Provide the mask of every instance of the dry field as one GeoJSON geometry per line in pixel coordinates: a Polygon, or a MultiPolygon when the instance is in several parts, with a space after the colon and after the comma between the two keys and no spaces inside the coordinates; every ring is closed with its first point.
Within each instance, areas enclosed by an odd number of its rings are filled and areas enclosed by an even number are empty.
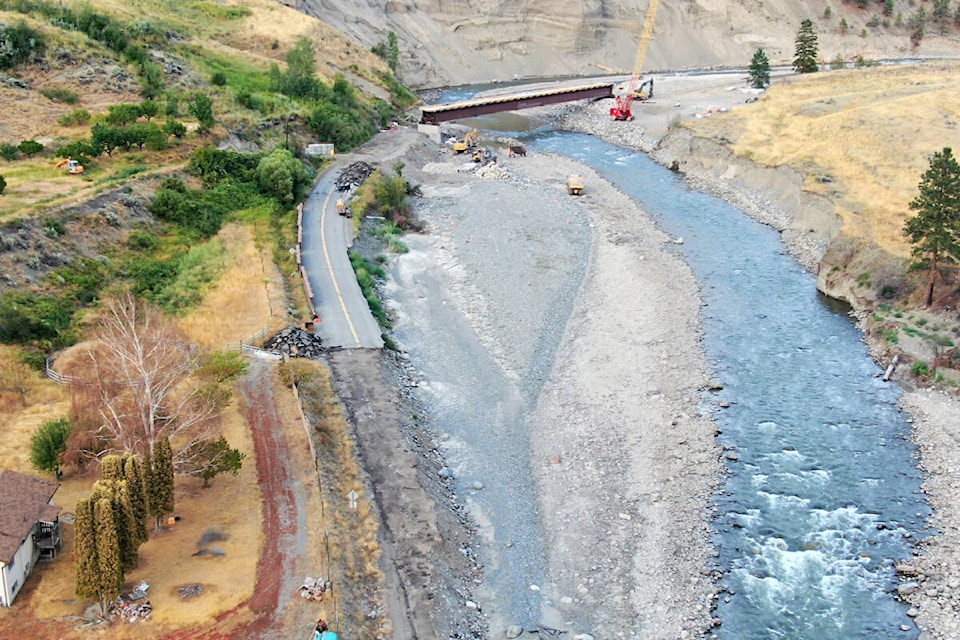
{"type": "Polygon", "coordinates": [[[910,201],[917,193],[917,186],[931,154],[947,146],[960,147],[960,62],[940,62],[830,71],[778,80],[757,103],[711,117],[687,122],[697,134],[729,144],[737,154],[768,166],[790,165],[805,175],[805,188],[832,198],[844,223],[844,234],[864,238],[901,257],[909,256],[909,246],[902,232],[910,201]]]}
{"type": "MultiPolygon", "coordinates": [[[[250,599],[261,541],[261,512],[256,466],[249,427],[236,401],[222,415],[222,431],[229,442],[247,455],[239,476],[218,477],[204,490],[199,479],[183,479],[178,482],[176,515],[181,519],[157,534],[141,547],[141,565],[127,576],[128,589],[144,580],[149,582],[155,620],[148,625],[118,624],[100,633],[101,638],[157,637],[158,630],[205,626],[217,615],[250,599]],[[226,534],[229,538],[216,544],[227,554],[223,557],[192,557],[204,532],[213,529],[226,534]],[[181,602],[176,587],[196,582],[204,584],[203,596],[181,602]]],[[[228,261],[221,278],[198,308],[180,322],[191,338],[204,347],[222,349],[226,341],[238,339],[223,333],[224,317],[237,336],[248,336],[267,324],[282,321],[275,311],[284,294],[268,256],[255,243],[249,228],[230,224],[220,233],[227,246],[228,261]]],[[[91,602],[75,598],[71,557],[72,527],[64,522],[65,550],[55,562],[39,565],[11,610],[0,610],[0,630],[24,631],[19,622],[33,618],[34,624],[81,615],[91,602]]],[[[5,409],[0,416],[0,467],[33,474],[28,457],[30,437],[42,422],[69,415],[68,391],[37,375],[24,407],[17,407],[11,398],[3,398],[5,409]]],[[[77,500],[88,494],[93,478],[66,476],[54,502],[71,513],[77,500]]],[[[276,401],[284,407],[293,403],[289,394],[281,394],[276,401]]],[[[2,348],[0,358],[15,358],[12,349],[2,348]]],[[[286,418],[295,416],[295,408],[286,408],[286,418]]]]}

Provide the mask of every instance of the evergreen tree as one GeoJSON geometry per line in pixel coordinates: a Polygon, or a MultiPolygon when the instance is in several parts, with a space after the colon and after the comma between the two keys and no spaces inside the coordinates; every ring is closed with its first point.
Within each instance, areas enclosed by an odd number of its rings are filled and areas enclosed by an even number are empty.
{"type": "Polygon", "coordinates": [[[798,73],[809,73],[818,71],[818,65],[816,61],[818,53],[818,47],[817,36],[812,22],[809,18],[802,21],[802,22],[795,41],[795,58],[793,62],[793,68],[798,73]]]}
{"type": "Polygon", "coordinates": [[[942,152],[935,152],[931,157],[929,167],[923,175],[919,184],[919,194],[909,204],[909,208],[918,213],[906,221],[905,232],[913,244],[913,255],[920,260],[927,259],[929,263],[929,280],[926,305],[930,306],[933,302],[934,287],[940,263],[960,260],[960,165],[953,156],[951,148],[945,147],[942,152]]]}
{"type": "Polygon", "coordinates": [[[101,479],[109,481],[117,481],[123,479],[123,468],[122,457],[118,455],[110,455],[105,457],[101,461],[101,479]]]}
{"type": "Polygon", "coordinates": [[[212,102],[208,96],[201,92],[197,92],[192,95],[188,108],[190,113],[198,120],[198,133],[203,134],[207,133],[215,124],[212,102]]]}
{"type": "Polygon", "coordinates": [[[770,66],[768,57],[762,48],[758,48],[753,55],[749,69],[749,80],[753,88],[762,89],[770,84],[770,66]]]}
{"type": "Polygon", "coordinates": [[[93,505],[92,501],[88,499],[81,499],[76,503],[74,529],[74,548],[76,581],[75,592],[78,597],[83,598],[99,599],[98,563],[94,520],[93,505]]]}
{"type": "Polygon", "coordinates": [[[150,465],[147,477],[146,492],[149,512],[155,519],[155,529],[159,531],[161,527],[163,517],[173,512],[174,508],[174,473],[172,459],[172,452],[167,438],[162,438],[156,444],[153,455],[148,459],[150,465]]]}
{"type": "Polygon", "coordinates": [[[140,543],[146,542],[149,536],[146,524],[148,513],[143,474],[139,456],[135,455],[127,455],[124,461],[124,478],[127,484],[127,491],[134,522],[136,536],[140,543]]]}
{"type": "Polygon", "coordinates": [[[106,498],[102,498],[96,501],[94,509],[94,525],[96,529],[97,581],[98,597],[100,601],[103,614],[106,615],[106,604],[120,595],[122,589],[124,576],[113,506],[110,500],[106,498]]]}
{"type": "Polygon", "coordinates": [[[387,59],[388,65],[395,74],[397,71],[399,60],[399,48],[397,34],[393,31],[388,32],[388,42],[387,47],[388,51],[388,55],[387,59]]]}

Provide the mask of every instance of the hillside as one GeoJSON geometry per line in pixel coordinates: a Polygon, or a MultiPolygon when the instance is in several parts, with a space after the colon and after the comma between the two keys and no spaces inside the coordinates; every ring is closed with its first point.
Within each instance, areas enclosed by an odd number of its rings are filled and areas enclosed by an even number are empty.
{"type": "MultiPolygon", "coordinates": [[[[548,0],[366,0],[358,2],[343,0],[298,0],[292,4],[307,15],[317,16],[368,48],[386,38],[389,31],[397,32],[400,48],[399,80],[415,88],[507,81],[527,77],[595,75],[610,68],[628,71],[632,67],[648,2],[548,0]]],[[[774,65],[792,62],[795,36],[801,20],[810,18],[819,33],[822,60],[829,61],[839,56],[849,61],[859,56],[869,59],[915,57],[956,57],[960,51],[955,25],[942,34],[931,26],[916,48],[910,41],[910,19],[922,7],[929,16],[931,3],[895,0],[888,16],[884,16],[884,3],[813,0],[801,3],[784,0],[666,0],[659,5],[654,33],[645,61],[644,70],[670,70],[722,66],[746,66],[755,48],[764,47],[774,65]]]]}

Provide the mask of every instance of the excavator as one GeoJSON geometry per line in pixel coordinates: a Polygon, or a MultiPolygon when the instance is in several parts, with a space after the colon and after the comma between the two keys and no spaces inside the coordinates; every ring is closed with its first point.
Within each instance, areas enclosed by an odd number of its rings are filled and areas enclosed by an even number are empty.
{"type": "Polygon", "coordinates": [[[462,141],[458,140],[453,143],[453,149],[455,153],[463,153],[469,149],[476,146],[478,139],[478,132],[476,129],[466,134],[462,141]]]}
{"type": "Polygon", "coordinates": [[[81,175],[85,173],[85,169],[77,160],[71,159],[63,159],[55,164],[55,168],[59,169],[66,166],[68,173],[74,175],[81,175]]]}
{"type": "Polygon", "coordinates": [[[651,78],[641,83],[641,70],[652,33],[659,0],[650,0],[650,2],[644,23],[636,56],[633,67],[631,79],[626,93],[616,97],[616,105],[610,108],[610,114],[616,121],[628,121],[633,119],[633,114],[631,108],[634,99],[644,100],[653,97],[653,79],[651,78]],[[644,97],[643,90],[646,86],[650,88],[648,94],[644,97]]]}

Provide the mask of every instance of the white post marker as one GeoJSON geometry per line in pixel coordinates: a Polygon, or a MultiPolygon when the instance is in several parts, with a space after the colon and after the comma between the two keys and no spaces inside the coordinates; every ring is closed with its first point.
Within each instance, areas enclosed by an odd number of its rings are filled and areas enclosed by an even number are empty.
{"type": "Polygon", "coordinates": [[[357,501],[359,494],[355,490],[351,490],[347,495],[349,502],[349,508],[353,509],[357,509],[357,501]]]}

